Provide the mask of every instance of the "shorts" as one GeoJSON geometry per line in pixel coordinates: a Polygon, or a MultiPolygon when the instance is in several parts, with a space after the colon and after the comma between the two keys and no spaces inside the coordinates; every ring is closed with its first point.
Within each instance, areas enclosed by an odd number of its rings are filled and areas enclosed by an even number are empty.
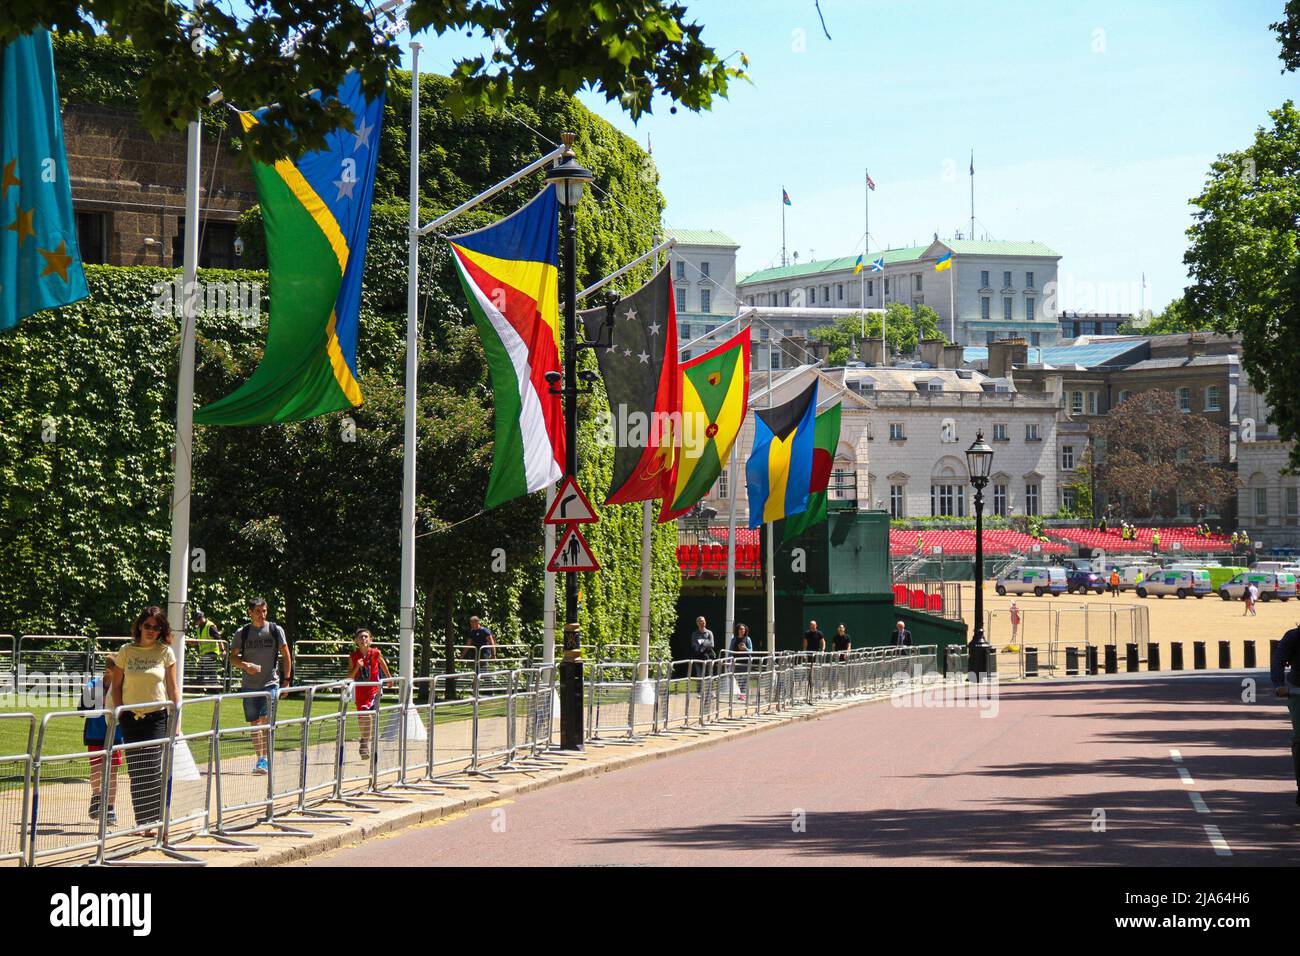
{"type": "Polygon", "coordinates": [[[376,689],[370,689],[370,697],[364,696],[360,690],[356,691],[355,698],[355,710],[361,712],[369,712],[374,711],[378,708],[379,702],[379,696],[376,689]]]}
{"type": "MultiPolygon", "coordinates": [[[[111,759],[111,763],[113,767],[118,767],[122,766],[123,760],[123,751],[119,749],[113,752],[111,759]]],[[[87,744],[87,751],[93,754],[98,753],[102,754],[104,750],[102,741],[97,744],[87,744]]],[[[91,763],[97,767],[102,764],[103,758],[91,758],[91,763]]]]}
{"type": "MultiPolygon", "coordinates": [[[[269,701],[267,697],[257,696],[241,698],[246,721],[253,724],[263,718],[269,718],[269,701]]],[[[259,688],[259,690],[269,690],[271,701],[278,697],[278,685],[272,685],[269,687],[259,688]]]]}

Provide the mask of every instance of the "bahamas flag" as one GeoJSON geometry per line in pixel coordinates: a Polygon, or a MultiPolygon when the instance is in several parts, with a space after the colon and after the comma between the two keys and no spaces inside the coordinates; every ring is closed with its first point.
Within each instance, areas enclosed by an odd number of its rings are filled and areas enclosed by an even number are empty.
{"type": "Polygon", "coordinates": [[[814,432],[814,449],[808,502],[805,510],[786,519],[783,524],[783,541],[788,541],[814,525],[826,520],[828,512],[828,491],[835,453],[840,439],[842,412],[842,401],[837,403],[816,416],[814,432]]]}
{"type": "Polygon", "coordinates": [[[755,409],[755,434],[753,448],[746,467],[750,528],[803,512],[808,504],[814,454],[814,431],[819,381],[815,378],[804,391],[786,403],[771,409],[755,409]]]}
{"type": "Polygon", "coordinates": [[[50,37],[48,31],[40,29],[17,39],[0,50],[0,332],[34,312],[75,302],[88,294],[79,253],[50,37]]]}
{"type": "Polygon", "coordinates": [[[493,462],[484,505],[489,508],[545,487],[563,475],[565,432],[560,395],[551,394],[545,373],[561,370],[558,347],[558,204],[555,188],[549,185],[523,208],[492,226],[451,238],[452,257],[485,351],[495,404],[493,462]]]}
{"type": "MultiPolygon", "coordinates": [[[[196,411],[196,424],[245,425],[302,420],[362,403],[357,374],[358,312],[384,98],[365,99],[359,74],[349,73],[335,95],[353,113],[355,132],[335,129],[323,150],[307,153],[295,162],[281,160],[272,165],[252,163],[266,233],[271,305],[268,337],[262,361],[248,381],[233,393],[196,411]]],[[[245,131],[261,121],[259,112],[239,114],[245,131]]]]}

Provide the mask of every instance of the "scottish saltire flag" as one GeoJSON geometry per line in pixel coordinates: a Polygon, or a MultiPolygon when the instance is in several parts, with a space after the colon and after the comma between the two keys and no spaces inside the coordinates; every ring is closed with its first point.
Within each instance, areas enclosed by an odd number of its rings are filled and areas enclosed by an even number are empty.
{"type": "Polygon", "coordinates": [[[883,254],[871,263],[871,268],[873,272],[883,272],[885,265],[883,254]]]}
{"type": "Polygon", "coordinates": [[[679,366],[681,405],[681,439],[659,520],[665,523],[686,513],[707,494],[719,477],[743,423],[748,404],[751,330],[748,326],[725,343],[679,366]]]}
{"type": "Polygon", "coordinates": [[[861,272],[863,268],[863,262],[864,258],[862,254],[859,254],[856,260],[853,273],[857,274],[861,272]]]}
{"type": "Polygon", "coordinates": [[[815,377],[806,389],[788,402],[773,408],[755,410],[755,432],[752,452],[746,464],[749,522],[751,528],[803,512],[807,507],[810,490],[814,452],[814,438],[818,383],[815,377]]]}
{"type": "Polygon", "coordinates": [[[841,431],[842,401],[817,415],[815,420],[813,462],[810,480],[808,503],[804,511],[787,518],[783,523],[783,541],[789,541],[814,525],[827,519],[828,511],[828,489],[841,431]]]}
{"type": "Polygon", "coordinates": [[[792,202],[789,196],[787,191],[783,188],[783,204],[787,206],[791,206],[792,202]]]}
{"type": "Polygon", "coordinates": [[[495,403],[495,445],[485,504],[486,509],[540,489],[561,477],[565,451],[564,419],[559,395],[551,394],[545,374],[560,369],[558,346],[558,204],[554,186],[548,186],[523,208],[492,226],[451,238],[453,259],[485,351],[495,403]]]}
{"type": "Polygon", "coordinates": [[[65,305],[86,297],[88,293],[79,252],[50,36],[46,30],[39,29],[15,40],[0,50],[0,285],[0,332],[36,311],[65,305]]]}
{"type": "Polygon", "coordinates": [[[952,264],[952,252],[948,251],[937,259],[934,267],[935,271],[943,271],[951,268],[952,264]]]}
{"type": "MultiPolygon", "coordinates": [[[[360,296],[384,98],[365,99],[359,74],[348,74],[335,95],[353,113],[355,132],[338,129],[328,135],[325,149],[305,154],[295,162],[284,159],[272,165],[252,162],[266,235],[271,304],[268,335],[263,359],[248,381],[231,394],[196,411],[194,421],[201,424],[244,425],[296,421],[361,404],[357,359],[360,296]]],[[[262,113],[239,113],[245,131],[262,121],[262,113]]]]}

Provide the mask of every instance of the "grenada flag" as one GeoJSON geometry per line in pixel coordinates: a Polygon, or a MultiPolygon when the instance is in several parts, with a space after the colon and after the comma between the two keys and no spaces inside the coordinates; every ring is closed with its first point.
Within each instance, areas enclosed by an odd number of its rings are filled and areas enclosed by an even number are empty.
{"type": "MultiPolygon", "coordinates": [[[[252,162],[265,227],[271,298],[269,330],[263,359],[248,381],[231,394],[196,411],[194,421],[201,424],[244,425],[301,420],[361,404],[357,359],[360,293],[383,110],[383,96],[368,101],[362,93],[360,76],[352,71],[340,86],[336,98],[354,114],[354,132],[338,129],[328,135],[325,149],[307,153],[295,162],[283,159],[272,165],[252,162]]],[[[240,113],[245,131],[261,121],[261,113],[240,113]]]]}
{"type": "Polygon", "coordinates": [[[452,257],[485,351],[495,403],[493,462],[484,507],[491,508],[515,498],[541,489],[561,478],[565,451],[564,422],[560,395],[551,394],[546,372],[561,371],[558,348],[558,204],[554,187],[549,185],[523,208],[492,226],[451,238],[452,257]]]}

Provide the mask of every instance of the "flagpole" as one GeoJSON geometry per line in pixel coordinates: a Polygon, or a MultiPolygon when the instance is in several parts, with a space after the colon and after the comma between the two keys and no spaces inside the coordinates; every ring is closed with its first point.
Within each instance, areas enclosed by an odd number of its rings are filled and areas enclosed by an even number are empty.
{"type": "Polygon", "coordinates": [[[184,241],[183,250],[183,312],[177,386],[177,404],[171,517],[172,521],[168,595],[168,619],[173,628],[177,683],[183,690],[187,620],[190,517],[191,506],[194,375],[196,343],[195,314],[198,300],[196,280],[200,224],[199,213],[201,127],[197,117],[188,124],[184,241]]]}
{"type": "MultiPolygon", "coordinates": [[[[544,570],[543,663],[548,666],[554,664],[555,626],[555,572],[544,570]]],[[[546,567],[555,551],[555,526],[546,522],[544,529],[543,562],[546,567]]],[[[555,483],[548,483],[546,490],[546,509],[544,513],[549,514],[556,495],[555,483]]]]}
{"type": "Polygon", "coordinates": [[[653,517],[651,500],[642,500],[641,580],[639,650],[638,658],[636,703],[654,704],[653,688],[648,684],[649,676],[648,664],[649,658],[650,630],[653,517]]]}
{"type": "Polygon", "coordinates": [[[955,303],[955,256],[950,251],[950,265],[949,269],[950,293],[950,318],[951,344],[957,344],[955,329],[956,320],[955,303]]]}
{"type": "Polygon", "coordinates": [[[783,186],[781,202],[782,220],[782,241],[781,264],[783,267],[787,264],[786,241],[786,216],[785,212],[786,204],[785,200],[786,194],[783,186]]]}
{"type": "Polygon", "coordinates": [[[860,274],[860,295],[862,311],[862,335],[864,342],[867,337],[866,324],[867,320],[866,311],[867,307],[865,287],[870,245],[869,240],[869,171],[864,167],[864,249],[860,274]]]}
{"type": "Polygon", "coordinates": [[[729,518],[728,525],[729,529],[727,559],[725,609],[726,636],[735,635],[735,589],[737,518],[737,503],[739,487],[737,481],[737,442],[733,442],[728,468],[729,518]]]}
{"type": "MultiPolygon", "coordinates": [[[[767,557],[766,566],[766,649],[768,653],[775,653],[775,597],[774,574],[774,535],[772,522],[765,522],[766,532],[767,557]]],[[[772,376],[769,370],[768,377],[769,387],[767,391],[768,409],[774,406],[774,386],[771,381],[772,376]]],[[[749,519],[752,523],[752,514],[749,519]]]]}
{"type": "Polygon", "coordinates": [[[970,174],[970,206],[971,210],[970,237],[971,241],[975,239],[975,225],[974,202],[974,180],[973,157],[973,147],[971,151],[970,174]]]}
{"type": "Polygon", "coordinates": [[[418,318],[419,175],[419,55],[421,44],[414,42],[408,44],[412,54],[411,69],[411,111],[409,145],[408,281],[405,380],[403,482],[402,506],[399,652],[399,675],[406,680],[403,705],[410,703],[413,677],[415,589],[416,459],[416,420],[418,353],[418,318]]]}

